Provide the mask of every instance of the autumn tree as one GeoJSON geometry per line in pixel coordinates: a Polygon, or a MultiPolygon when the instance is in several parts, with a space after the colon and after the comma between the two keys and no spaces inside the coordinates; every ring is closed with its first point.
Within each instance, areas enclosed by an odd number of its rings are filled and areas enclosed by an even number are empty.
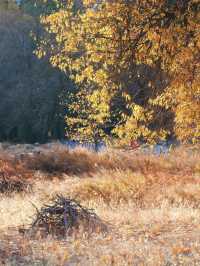
{"type": "MultiPolygon", "coordinates": [[[[42,21],[50,35],[55,37],[55,44],[51,48],[50,62],[65,72],[70,71],[72,77],[80,89],[76,95],[81,100],[81,105],[72,103],[72,110],[69,125],[74,130],[76,136],[81,136],[83,131],[87,134],[95,136],[97,132],[102,132],[96,135],[102,136],[111,135],[127,140],[134,139],[141,139],[149,141],[157,141],[173,135],[184,141],[192,140],[198,142],[200,135],[200,70],[199,66],[200,40],[199,26],[200,16],[200,4],[197,0],[177,1],[160,0],[156,1],[128,1],[122,0],[112,1],[104,0],[100,1],[84,0],[82,9],[75,12],[73,11],[74,1],[70,1],[66,7],[46,17],[42,21]]],[[[46,51],[47,38],[42,41],[37,55],[42,57],[46,51]]]]}
{"type": "Polygon", "coordinates": [[[19,5],[22,10],[26,13],[31,15],[35,17],[39,17],[42,15],[47,15],[59,10],[60,7],[64,7],[64,6],[67,1],[65,0],[21,0],[19,5]]]}

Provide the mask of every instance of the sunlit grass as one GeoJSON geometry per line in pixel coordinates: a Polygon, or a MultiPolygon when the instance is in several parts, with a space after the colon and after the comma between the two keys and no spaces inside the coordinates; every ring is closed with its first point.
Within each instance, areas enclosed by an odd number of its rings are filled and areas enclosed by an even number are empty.
{"type": "Polygon", "coordinates": [[[8,177],[19,176],[23,179],[28,173],[28,179],[32,185],[32,191],[16,192],[9,194],[2,193],[0,197],[1,232],[0,243],[0,261],[6,265],[121,265],[173,265],[182,263],[184,265],[198,265],[200,261],[200,243],[199,238],[200,228],[199,224],[200,216],[199,208],[200,204],[200,158],[198,150],[184,149],[175,150],[172,154],[159,156],[136,153],[127,153],[123,151],[118,152],[111,150],[98,154],[81,149],[70,151],[55,148],[51,151],[46,150],[38,156],[28,157],[22,160],[9,159],[1,155],[9,167],[0,169],[8,169],[8,177]],[[35,205],[39,209],[57,194],[61,194],[79,200],[83,205],[93,209],[102,220],[106,222],[109,228],[108,233],[100,233],[88,236],[84,231],[76,232],[71,236],[61,239],[54,239],[51,235],[47,238],[33,238],[28,235],[23,235],[18,232],[18,228],[27,228],[31,222],[36,212],[35,205]]]}

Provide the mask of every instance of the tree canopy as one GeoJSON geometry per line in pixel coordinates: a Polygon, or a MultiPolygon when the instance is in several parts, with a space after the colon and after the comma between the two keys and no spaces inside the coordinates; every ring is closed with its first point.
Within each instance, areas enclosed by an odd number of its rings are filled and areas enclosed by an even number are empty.
{"type": "Polygon", "coordinates": [[[0,49],[0,95],[2,101],[0,107],[0,140],[13,140],[26,142],[47,141],[49,137],[61,138],[65,137],[76,140],[97,142],[101,140],[117,139],[121,141],[139,140],[147,142],[157,142],[162,139],[175,138],[185,142],[199,142],[200,137],[200,3],[196,0],[146,0],[142,1],[138,0],[61,0],[1,0],[0,5],[0,49]]]}
{"type": "Polygon", "coordinates": [[[66,119],[74,136],[79,138],[85,133],[87,138],[114,136],[128,141],[132,139],[140,139],[148,141],[155,141],[172,136],[176,137],[183,141],[199,141],[200,135],[200,8],[199,1],[193,0],[182,1],[156,0],[146,1],[120,0],[112,1],[104,0],[100,1],[86,0],[82,2],[82,8],[74,12],[74,1],[69,1],[66,6],[51,14],[42,18],[42,22],[49,34],[40,44],[37,55],[41,57],[45,55],[50,36],[55,38],[51,50],[50,63],[65,72],[70,72],[79,89],[72,97],[77,100],[69,104],[70,113],[66,119]]]}

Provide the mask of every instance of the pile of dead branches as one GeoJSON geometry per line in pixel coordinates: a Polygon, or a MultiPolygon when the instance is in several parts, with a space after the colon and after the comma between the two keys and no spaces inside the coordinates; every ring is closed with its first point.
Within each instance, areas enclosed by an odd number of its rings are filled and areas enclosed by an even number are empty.
{"type": "Polygon", "coordinates": [[[31,226],[31,231],[35,233],[40,232],[46,235],[50,234],[58,236],[65,236],[70,234],[80,229],[82,229],[90,233],[93,232],[105,231],[106,227],[105,223],[95,214],[93,210],[85,208],[78,203],[74,200],[66,198],[58,194],[55,199],[51,203],[50,205],[45,205],[39,210],[37,209],[36,217],[34,221],[31,226]]]}

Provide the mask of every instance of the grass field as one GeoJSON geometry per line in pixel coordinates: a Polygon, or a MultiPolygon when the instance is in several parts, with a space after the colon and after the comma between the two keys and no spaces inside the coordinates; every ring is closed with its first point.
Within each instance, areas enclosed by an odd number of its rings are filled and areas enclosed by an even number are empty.
{"type": "Polygon", "coordinates": [[[137,152],[113,151],[109,150],[98,154],[81,149],[70,151],[56,145],[53,149],[44,149],[41,153],[26,154],[21,157],[12,156],[11,152],[1,151],[0,160],[0,246],[0,265],[84,265],[88,266],[93,265],[160,265],[164,266],[175,265],[200,265],[200,152],[199,147],[184,147],[177,149],[166,155],[147,155],[137,152]],[[77,200],[85,207],[94,209],[94,211],[107,226],[107,230],[89,232],[80,227],[68,235],[62,236],[42,235],[39,231],[33,235],[27,234],[26,230],[32,222],[36,213],[36,206],[39,210],[43,205],[50,202],[57,194],[77,200]]]}

